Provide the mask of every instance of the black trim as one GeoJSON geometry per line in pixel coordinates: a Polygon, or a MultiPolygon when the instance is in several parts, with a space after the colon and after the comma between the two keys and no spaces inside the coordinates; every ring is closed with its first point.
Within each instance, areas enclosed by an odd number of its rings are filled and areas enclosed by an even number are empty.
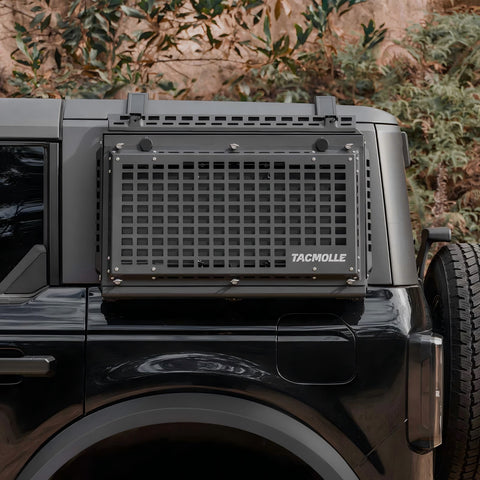
{"type": "Polygon", "coordinates": [[[29,462],[16,480],[47,480],[74,457],[98,442],[119,433],[145,426],[162,424],[187,422],[212,424],[234,428],[252,433],[267,439],[285,448],[305,462],[325,480],[358,480],[357,476],[335,449],[315,432],[293,418],[270,407],[247,400],[223,395],[190,393],[186,394],[167,394],[136,398],[97,411],[83,418],[60,433],[41,449],[29,462]]]}

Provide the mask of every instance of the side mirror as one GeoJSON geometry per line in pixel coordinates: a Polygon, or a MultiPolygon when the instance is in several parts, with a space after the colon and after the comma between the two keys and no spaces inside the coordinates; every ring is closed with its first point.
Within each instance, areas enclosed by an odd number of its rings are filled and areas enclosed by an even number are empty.
{"type": "Polygon", "coordinates": [[[422,230],[421,243],[419,251],[417,257],[416,261],[417,271],[418,278],[423,281],[424,275],[425,266],[428,255],[429,250],[432,244],[436,242],[451,242],[451,230],[447,227],[438,227],[436,228],[427,228],[422,230]]]}

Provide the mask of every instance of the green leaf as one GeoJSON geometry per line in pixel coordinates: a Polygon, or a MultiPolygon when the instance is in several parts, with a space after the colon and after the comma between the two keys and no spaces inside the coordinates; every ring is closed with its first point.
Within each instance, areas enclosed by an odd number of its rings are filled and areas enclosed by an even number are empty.
{"type": "Polygon", "coordinates": [[[24,55],[26,57],[31,61],[32,61],[32,58],[20,34],[19,33],[16,37],[16,43],[18,48],[24,55]]]}
{"type": "Polygon", "coordinates": [[[42,31],[49,27],[50,26],[51,18],[51,14],[49,14],[41,23],[40,27],[41,31],[42,31]]]}
{"type": "Polygon", "coordinates": [[[54,54],[54,58],[58,69],[60,69],[62,65],[62,58],[60,53],[56,47],[54,54]]]}
{"type": "Polygon", "coordinates": [[[134,33],[134,37],[139,41],[148,39],[154,35],[156,33],[153,31],[138,31],[134,33]]]}
{"type": "Polygon", "coordinates": [[[26,28],[22,25],[16,22],[15,25],[15,29],[18,33],[25,34],[27,32],[26,28]]]}
{"type": "Polygon", "coordinates": [[[71,16],[80,2],[80,0],[74,0],[71,4],[69,9],[68,12],[67,16],[71,16]]]}
{"type": "Polygon", "coordinates": [[[265,16],[263,30],[265,34],[267,42],[265,43],[269,44],[271,43],[271,39],[270,22],[270,18],[268,14],[265,16]]]}
{"type": "Polygon", "coordinates": [[[157,82],[157,84],[162,90],[166,91],[170,91],[175,89],[175,86],[173,82],[171,81],[167,81],[161,80],[157,82]]]}
{"type": "Polygon", "coordinates": [[[145,15],[141,12],[133,8],[125,6],[126,5],[121,5],[121,10],[128,16],[140,19],[144,19],[145,17],[145,15]]]}
{"type": "Polygon", "coordinates": [[[45,12],[41,11],[43,12],[38,13],[30,23],[30,28],[34,28],[37,25],[42,21],[45,15],[45,12]]]}

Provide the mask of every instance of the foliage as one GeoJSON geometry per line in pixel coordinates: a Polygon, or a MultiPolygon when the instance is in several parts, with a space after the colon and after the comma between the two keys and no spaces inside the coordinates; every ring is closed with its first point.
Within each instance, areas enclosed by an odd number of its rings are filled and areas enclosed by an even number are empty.
{"type": "Polygon", "coordinates": [[[457,240],[480,241],[480,125],[478,121],[480,114],[480,20],[479,15],[453,14],[444,16],[434,15],[428,25],[412,27],[404,44],[409,57],[388,66],[381,72],[382,88],[377,88],[370,102],[393,113],[399,120],[409,136],[413,164],[408,173],[415,227],[419,233],[420,225],[450,226],[457,240]]]}
{"type": "Polygon", "coordinates": [[[411,27],[396,48],[400,53],[384,66],[378,61],[387,31],[384,25],[376,26],[373,20],[359,26],[360,38],[348,44],[329,27],[332,15],[341,16],[365,0],[309,0],[298,24],[289,19],[289,0],[68,0],[61,11],[52,7],[49,0],[28,0],[24,20],[15,25],[17,49],[11,55],[18,66],[13,73],[10,95],[64,97],[112,97],[124,88],[155,92],[157,97],[192,98],[196,78],[183,74],[182,61],[211,66],[212,72],[231,65],[238,74],[227,81],[215,98],[255,101],[307,102],[316,94],[333,94],[342,102],[379,107],[394,114],[409,137],[413,163],[407,173],[414,230],[419,234],[421,227],[450,225],[457,240],[480,241],[480,17],[476,12],[432,15],[426,24],[411,27]],[[279,17],[288,20],[286,29],[279,32],[274,26],[279,17]]]}

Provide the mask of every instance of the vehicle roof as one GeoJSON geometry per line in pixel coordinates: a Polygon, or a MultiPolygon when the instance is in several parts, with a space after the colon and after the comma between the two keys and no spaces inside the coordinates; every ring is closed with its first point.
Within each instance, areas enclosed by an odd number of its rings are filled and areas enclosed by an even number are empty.
{"type": "MultiPolygon", "coordinates": [[[[0,138],[59,139],[61,132],[61,124],[62,114],[64,120],[106,120],[109,114],[123,114],[126,110],[126,100],[68,99],[64,101],[57,99],[0,98],[0,138]]],[[[154,100],[147,102],[147,114],[175,114],[266,115],[301,115],[312,116],[316,115],[314,104],[257,102],[197,101],[154,100]]],[[[337,113],[342,116],[355,116],[357,123],[366,123],[397,124],[395,117],[384,111],[370,107],[337,105],[337,113]]]]}
{"type": "MultiPolygon", "coordinates": [[[[152,100],[147,103],[146,114],[201,114],[242,115],[316,115],[314,104],[302,103],[247,102],[218,101],[152,100]]],[[[126,106],[126,100],[106,100],[102,101],[86,99],[66,100],[64,119],[106,119],[108,114],[121,114],[125,112],[126,106]]],[[[387,112],[374,108],[361,106],[337,105],[337,113],[342,116],[355,116],[358,123],[370,123],[397,124],[395,117],[387,112]]]]}

